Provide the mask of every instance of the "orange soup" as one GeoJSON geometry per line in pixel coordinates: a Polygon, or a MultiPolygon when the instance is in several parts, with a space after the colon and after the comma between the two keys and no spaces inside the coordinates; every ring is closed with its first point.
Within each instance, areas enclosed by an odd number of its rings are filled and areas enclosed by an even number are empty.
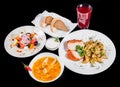
{"type": "Polygon", "coordinates": [[[61,70],[61,66],[58,60],[57,59],[50,56],[47,56],[43,57],[37,60],[33,65],[32,70],[33,74],[35,77],[36,78],[39,80],[45,81],[49,81],[54,79],[59,75],[61,70]]]}

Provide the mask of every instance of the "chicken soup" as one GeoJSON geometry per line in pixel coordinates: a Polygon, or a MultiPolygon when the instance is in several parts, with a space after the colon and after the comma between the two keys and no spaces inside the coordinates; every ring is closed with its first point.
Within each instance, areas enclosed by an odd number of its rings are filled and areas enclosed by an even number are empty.
{"type": "Polygon", "coordinates": [[[60,73],[61,69],[61,66],[59,62],[56,58],[49,56],[45,56],[39,59],[34,63],[32,68],[32,72],[36,79],[43,81],[50,81],[58,77],[60,73]]]}

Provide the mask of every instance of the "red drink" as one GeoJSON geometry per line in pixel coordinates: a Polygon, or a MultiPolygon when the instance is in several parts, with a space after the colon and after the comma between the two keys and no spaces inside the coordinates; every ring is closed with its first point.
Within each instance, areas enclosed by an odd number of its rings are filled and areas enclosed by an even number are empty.
{"type": "Polygon", "coordinates": [[[91,15],[92,11],[92,7],[88,4],[84,3],[86,4],[81,4],[77,6],[76,11],[77,9],[77,17],[78,25],[81,29],[85,29],[89,27],[91,15]]]}

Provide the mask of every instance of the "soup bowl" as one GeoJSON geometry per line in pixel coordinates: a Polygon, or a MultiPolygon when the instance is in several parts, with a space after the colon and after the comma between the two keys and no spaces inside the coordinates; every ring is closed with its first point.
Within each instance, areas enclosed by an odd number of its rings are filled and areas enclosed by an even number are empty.
{"type": "Polygon", "coordinates": [[[32,70],[33,71],[28,71],[31,77],[35,80],[39,82],[45,83],[49,83],[54,81],[58,79],[62,74],[64,70],[64,65],[62,61],[63,60],[59,60],[61,59],[55,54],[48,52],[43,52],[45,53],[41,53],[34,57],[31,61],[29,65],[29,66],[32,70]]]}

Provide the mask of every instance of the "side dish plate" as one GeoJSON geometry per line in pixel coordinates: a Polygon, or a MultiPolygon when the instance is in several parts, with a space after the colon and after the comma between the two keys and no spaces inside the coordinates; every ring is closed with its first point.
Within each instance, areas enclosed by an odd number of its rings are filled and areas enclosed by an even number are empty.
{"type": "Polygon", "coordinates": [[[4,46],[6,51],[11,55],[15,57],[22,58],[24,58],[34,55],[43,49],[44,46],[46,41],[46,37],[43,31],[39,29],[35,28],[37,27],[31,26],[22,26],[20,27],[19,27],[11,31],[7,36],[4,42],[4,46]],[[24,49],[21,49],[15,45],[14,46],[15,42],[14,37],[15,39],[15,37],[20,35],[22,33],[35,33],[36,34],[37,42],[40,44],[36,46],[32,49],[30,49],[25,47],[24,49]]]}

